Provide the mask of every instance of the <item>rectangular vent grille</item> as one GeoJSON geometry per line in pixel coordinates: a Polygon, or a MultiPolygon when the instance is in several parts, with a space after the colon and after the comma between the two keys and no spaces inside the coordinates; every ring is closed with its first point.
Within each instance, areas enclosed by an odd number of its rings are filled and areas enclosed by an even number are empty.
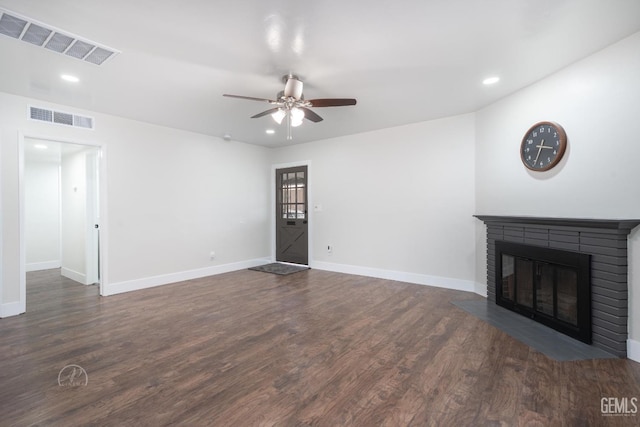
{"type": "Polygon", "coordinates": [[[76,115],[69,113],[36,107],[29,107],[29,118],[33,120],[41,121],[56,124],[88,129],[94,129],[94,119],[90,117],[76,115]]]}
{"type": "Polygon", "coordinates": [[[91,41],[77,37],[67,32],[61,31],[55,28],[17,14],[0,9],[0,33],[13,38],[17,39],[75,58],[98,65],[102,65],[106,61],[119,53],[119,51],[91,41]]]}

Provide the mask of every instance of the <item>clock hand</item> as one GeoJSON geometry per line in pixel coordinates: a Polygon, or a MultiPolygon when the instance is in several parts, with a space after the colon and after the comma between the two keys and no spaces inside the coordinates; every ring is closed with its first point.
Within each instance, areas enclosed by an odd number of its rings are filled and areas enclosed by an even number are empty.
{"type": "Polygon", "coordinates": [[[538,152],[534,161],[533,164],[534,165],[536,164],[539,157],[541,153],[541,151],[544,146],[544,138],[539,145],[535,147],[538,148],[538,152]]]}

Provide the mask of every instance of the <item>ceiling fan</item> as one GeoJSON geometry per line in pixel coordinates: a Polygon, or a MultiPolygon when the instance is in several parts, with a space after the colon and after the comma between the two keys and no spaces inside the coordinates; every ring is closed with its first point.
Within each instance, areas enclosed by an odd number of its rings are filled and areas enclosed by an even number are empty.
{"type": "Polygon", "coordinates": [[[287,119],[287,140],[292,140],[291,128],[299,126],[305,118],[313,122],[319,122],[324,119],[309,108],[322,107],[347,106],[356,104],[356,99],[348,98],[329,98],[305,100],[303,94],[303,82],[295,75],[290,74],[283,76],[282,80],[285,84],[284,90],[279,92],[275,100],[237,95],[225,94],[222,96],[270,103],[274,107],[250,117],[257,118],[269,115],[280,125],[285,118],[287,119]]]}

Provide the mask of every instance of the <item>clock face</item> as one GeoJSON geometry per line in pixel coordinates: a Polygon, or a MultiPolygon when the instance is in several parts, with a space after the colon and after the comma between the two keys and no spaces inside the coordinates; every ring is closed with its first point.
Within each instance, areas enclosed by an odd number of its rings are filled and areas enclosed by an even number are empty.
{"type": "Polygon", "coordinates": [[[565,131],[559,124],[552,122],[539,122],[532,126],[526,133],[522,141],[520,150],[522,161],[527,168],[536,171],[545,171],[554,167],[561,159],[565,151],[567,140],[565,131]]]}

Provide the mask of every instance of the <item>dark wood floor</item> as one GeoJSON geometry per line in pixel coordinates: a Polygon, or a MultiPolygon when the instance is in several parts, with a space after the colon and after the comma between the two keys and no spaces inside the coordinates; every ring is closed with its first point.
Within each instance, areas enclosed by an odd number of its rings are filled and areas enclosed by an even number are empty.
{"type": "Polygon", "coordinates": [[[480,297],[468,293],[314,270],[283,277],[254,271],[242,271],[109,297],[98,297],[96,286],[83,286],[61,278],[54,270],[28,274],[27,314],[0,320],[0,425],[144,425],[235,426],[274,425],[378,426],[521,425],[638,425],[640,416],[604,417],[601,412],[602,397],[640,397],[640,364],[622,359],[555,362],[456,307],[449,301],[480,297]],[[58,372],[68,364],[81,365],[89,375],[87,386],[58,386],[58,372]]]}

